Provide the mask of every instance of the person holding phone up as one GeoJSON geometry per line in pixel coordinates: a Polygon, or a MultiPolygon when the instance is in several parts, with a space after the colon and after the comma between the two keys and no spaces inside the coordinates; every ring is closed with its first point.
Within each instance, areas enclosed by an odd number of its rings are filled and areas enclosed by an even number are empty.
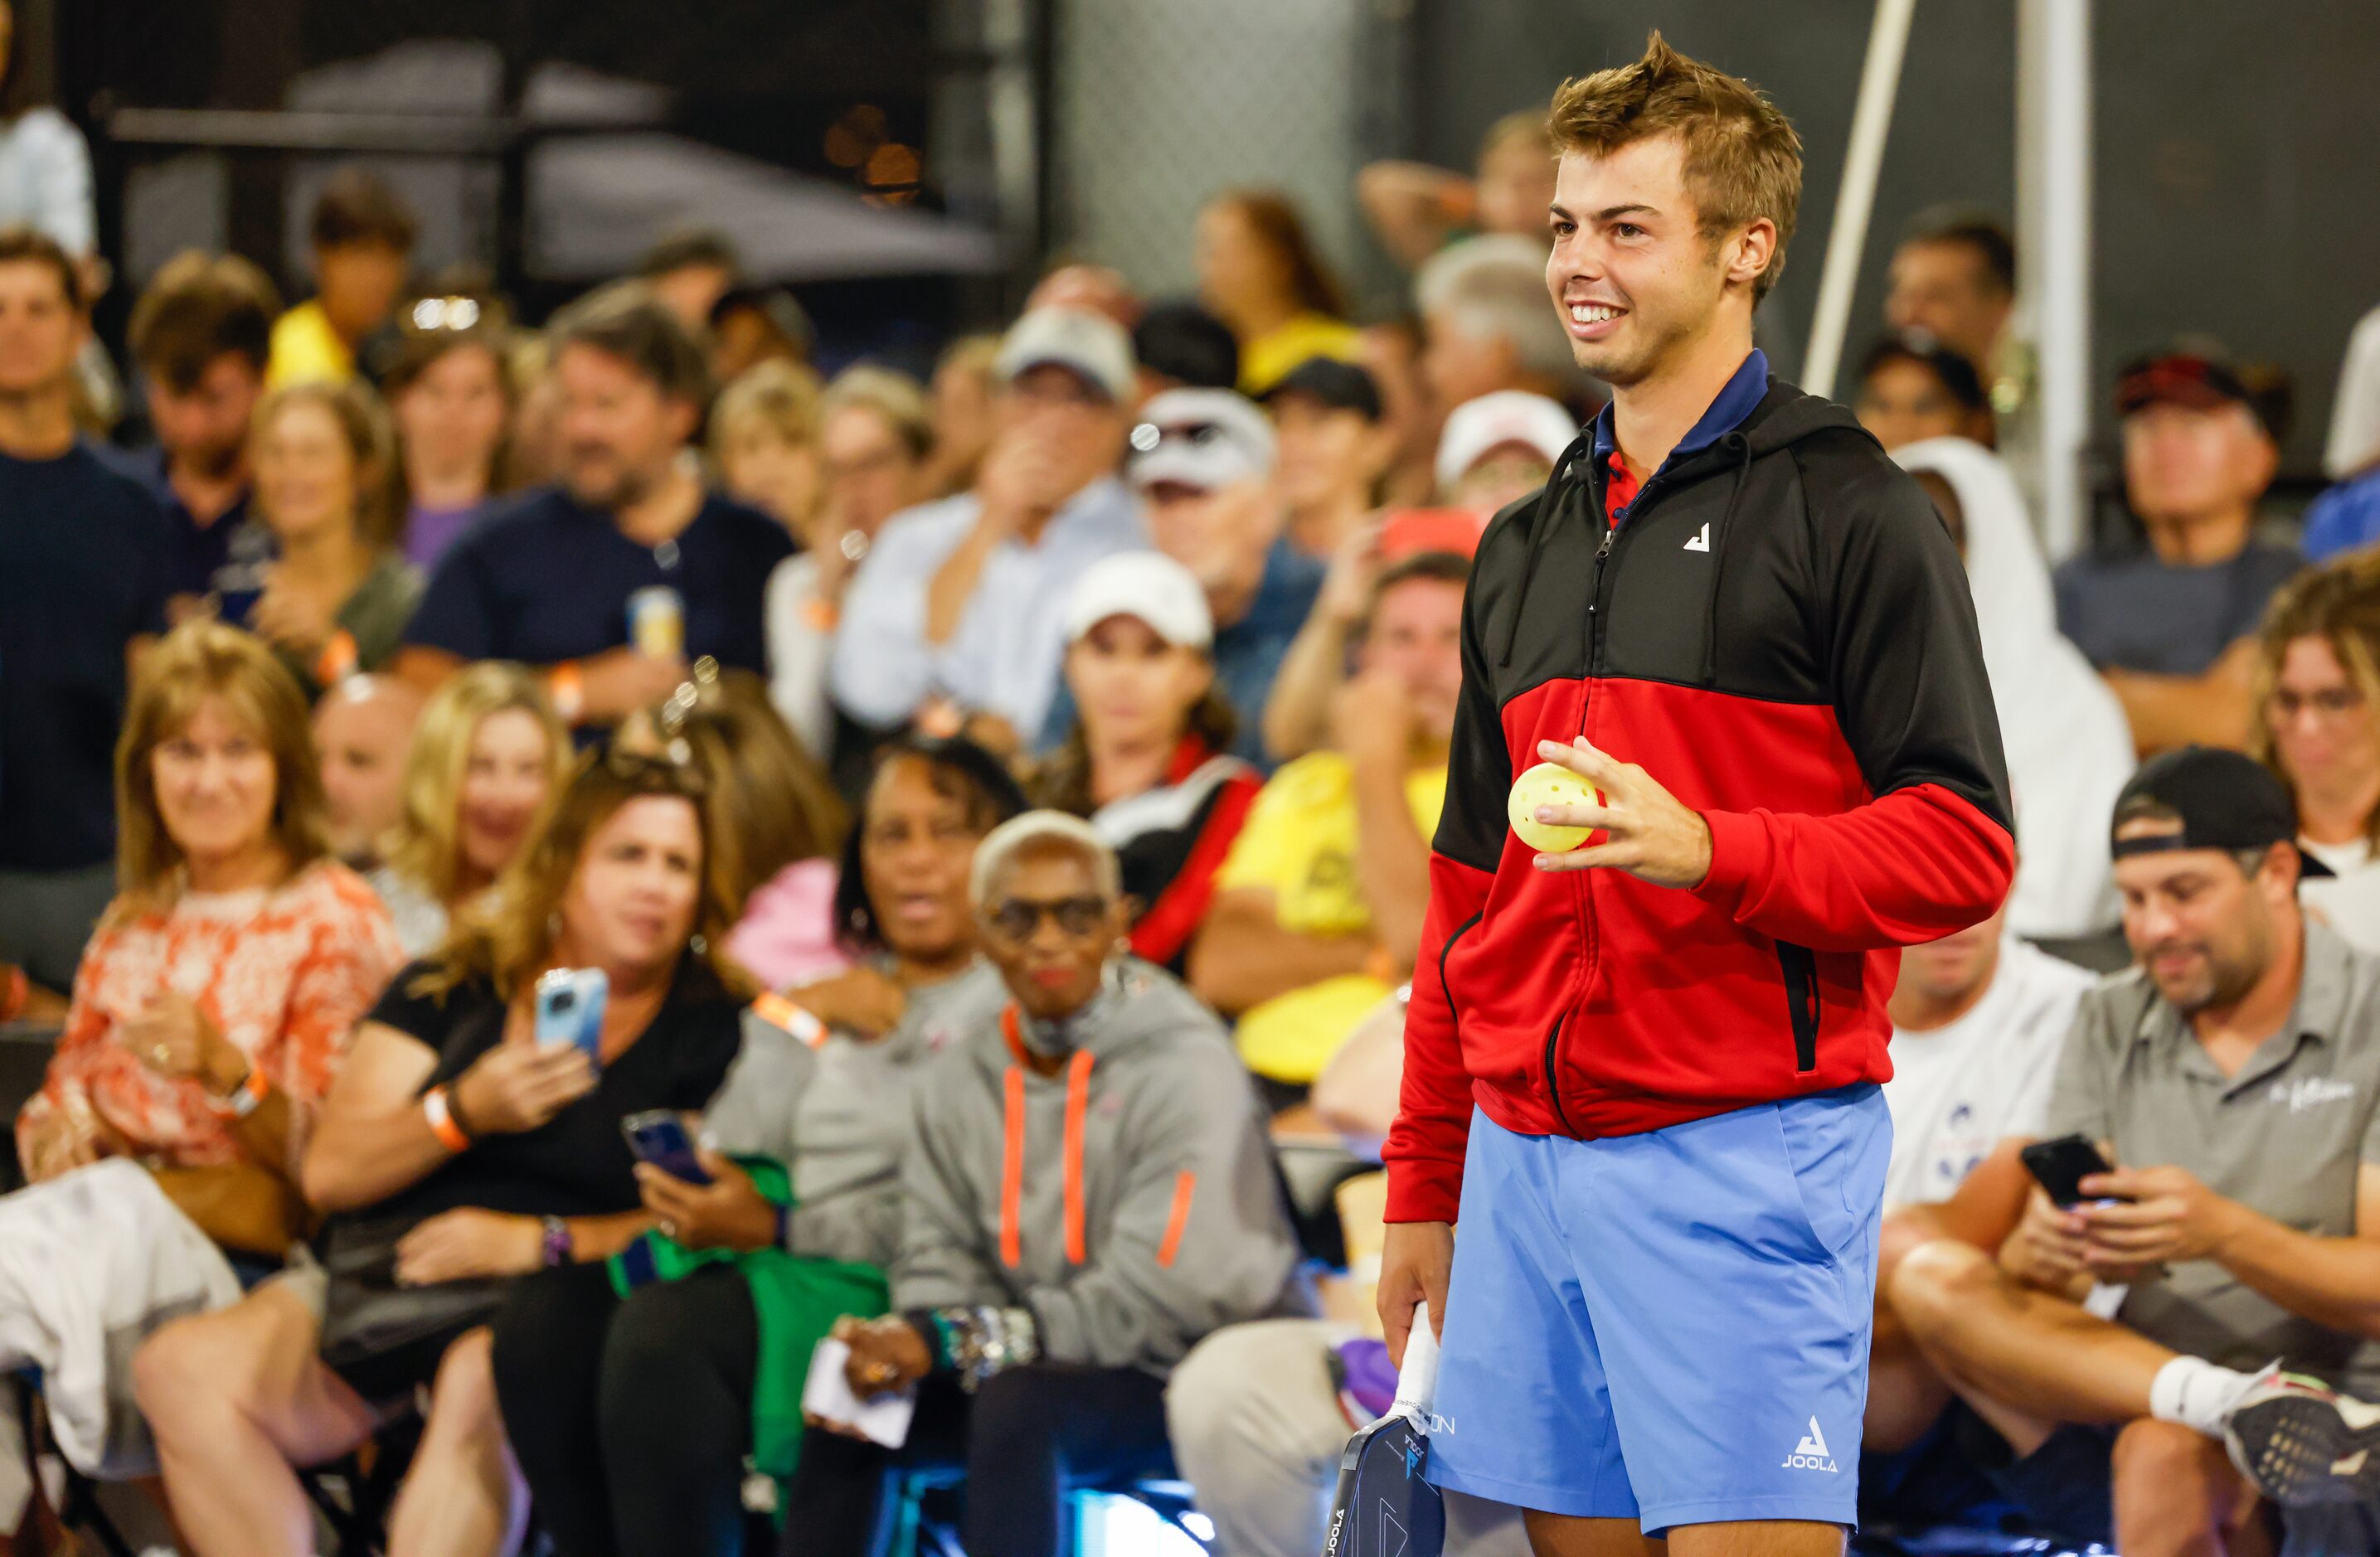
{"type": "Polygon", "coordinates": [[[2279,779],[2243,754],[2188,746],[2146,763],[2119,796],[2110,831],[2126,935],[2139,965],[2085,996],[2050,1092],[2044,1141],[2025,1153],[2041,1184],[1998,1257],[1947,1237],[1912,1249],[1889,1280],[1887,1299],[1942,1378],[2028,1462],[2105,1467],[2117,1547],[2131,1555],[2225,1551],[2252,1529],[2259,1493],[2288,1509],[2291,1530],[2347,1516],[2380,1489],[2380,1410],[2348,1395],[2380,1395],[2380,960],[2357,951],[2299,908],[2299,880],[2324,869],[2298,851],[2290,801],[2279,779]]]}

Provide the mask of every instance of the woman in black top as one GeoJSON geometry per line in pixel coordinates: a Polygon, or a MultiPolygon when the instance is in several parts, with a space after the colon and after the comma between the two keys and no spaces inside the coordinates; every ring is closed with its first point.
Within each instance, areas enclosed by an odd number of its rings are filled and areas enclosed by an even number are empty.
{"type": "MultiPolygon", "coordinates": [[[[546,828],[434,958],[404,972],[361,1026],[326,1103],[301,1175],[310,1202],[332,1214],[323,1240],[334,1250],[394,1237],[393,1268],[364,1278],[383,1290],[516,1276],[549,1265],[607,1259],[648,1225],[619,1122],[642,1109],[698,1109],[717,1089],[737,1049],[745,976],[719,955],[733,914],[710,882],[699,787],[690,771],[662,761],[617,756],[584,760],[546,828]],[[601,968],[611,983],[594,1067],[577,1046],[536,1043],[533,985],[546,969],[601,968]]],[[[424,1438],[390,1521],[391,1557],[504,1551],[526,1511],[494,1400],[487,1329],[468,1318],[418,1343],[323,1361],[325,1326],[337,1341],[342,1314],[319,1267],[272,1281],[233,1308],[163,1329],[135,1360],[141,1404],[154,1428],[177,1525],[200,1557],[311,1552],[313,1514],[291,1466],[317,1464],[353,1450],[424,1384],[432,1385],[424,1438]]]]}

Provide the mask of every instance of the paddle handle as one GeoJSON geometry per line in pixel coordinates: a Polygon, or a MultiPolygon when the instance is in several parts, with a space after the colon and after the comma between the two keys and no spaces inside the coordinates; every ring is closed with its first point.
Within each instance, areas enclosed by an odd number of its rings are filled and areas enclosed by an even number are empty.
{"type": "Polygon", "coordinates": [[[1417,1413],[1427,1417],[1433,1406],[1440,1345],[1425,1303],[1416,1305],[1390,1412],[1409,1406],[1417,1413]]]}

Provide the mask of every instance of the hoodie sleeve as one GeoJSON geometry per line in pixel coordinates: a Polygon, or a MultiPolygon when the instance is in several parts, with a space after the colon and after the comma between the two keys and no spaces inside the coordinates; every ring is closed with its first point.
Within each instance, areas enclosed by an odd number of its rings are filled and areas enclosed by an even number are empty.
{"type": "Polygon", "coordinates": [[[2014,868],[2005,761],[1971,597],[1959,554],[1922,489],[1862,441],[1864,467],[1833,486],[1819,468],[1806,468],[1816,571],[1815,623],[1824,634],[1836,718],[1873,799],[1836,816],[1782,815],[1764,810],[1704,812],[1713,842],[1710,872],[1694,892],[1751,929],[1817,951],[1864,951],[1933,940],[1987,918],[2006,897],[2014,868]]]}

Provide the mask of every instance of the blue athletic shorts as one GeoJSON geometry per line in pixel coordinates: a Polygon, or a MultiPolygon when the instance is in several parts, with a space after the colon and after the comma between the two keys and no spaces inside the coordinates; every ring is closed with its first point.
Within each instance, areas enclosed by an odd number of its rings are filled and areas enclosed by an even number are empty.
{"type": "Polygon", "coordinates": [[[1865,1083],[1638,1134],[1587,1141],[1512,1134],[1475,1111],[1468,1147],[1428,1462],[1431,1481],[1491,1500],[1564,1515],[1636,1518],[1649,1536],[1677,1526],[1772,1518],[1854,1524],[1882,1197],[1892,1129],[1880,1087],[1865,1083]]]}

